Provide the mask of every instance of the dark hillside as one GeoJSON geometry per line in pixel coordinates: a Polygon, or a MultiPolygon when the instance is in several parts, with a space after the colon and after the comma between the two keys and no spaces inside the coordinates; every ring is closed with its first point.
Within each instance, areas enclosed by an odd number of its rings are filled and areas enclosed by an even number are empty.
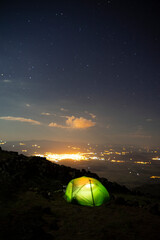
{"type": "Polygon", "coordinates": [[[109,182],[107,179],[99,178],[96,174],[83,170],[79,170],[49,162],[45,158],[33,157],[27,157],[23,155],[18,155],[18,153],[3,151],[0,148],[0,240],[24,240],[41,239],[45,240],[50,239],[59,239],[63,240],[76,239],[128,239],[148,239],[159,238],[160,212],[159,199],[155,197],[146,195],[139,192],[132,192],[125,187],[118,184],[109,182]],[[64,187],[71,179],[85,175],[95,178],[102,182],[109,192],[111,197],[110,201],[100,207],[84,207],[67,203],[64,198],[64,187]]]}

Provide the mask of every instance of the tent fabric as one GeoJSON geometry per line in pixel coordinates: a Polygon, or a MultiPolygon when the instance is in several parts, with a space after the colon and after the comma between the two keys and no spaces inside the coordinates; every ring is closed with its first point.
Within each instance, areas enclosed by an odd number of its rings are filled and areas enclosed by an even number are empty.
{"type": "Polygon", "coordinates": [[[77,178],[70,181],[67,186],[65,194],[65,197],[68,202],[76,202],[81,205],[88,206],[99,206],[103,204],[105,202],[109,200],[109,194],[105,187],[96,179],[84,176],[83,177],[77,178]]]}

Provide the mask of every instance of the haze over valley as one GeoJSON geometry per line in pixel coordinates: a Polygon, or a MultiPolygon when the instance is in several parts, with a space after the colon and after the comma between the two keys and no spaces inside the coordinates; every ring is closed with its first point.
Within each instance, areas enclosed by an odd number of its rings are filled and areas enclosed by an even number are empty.
{"type": "Polygon", "coordinates": [[[127,187],[131,188],[147,184],[160,183],[160,147],[151,148],[142,146],[141,147],[130,145],[125,146],[123,145],[107,144],[105,145],[77,143],[78,144],[64,142],[48,141],[40,141],[6,142],[1,140],[1,145],[3,149],[9,150],[16,151],[20,154],[23,154],[29,156],[33,155],[38,156],[44,157],[48,160],[57,163],[61,165],[70,166],[79,169],[86,169],[84,170],[97,173],[100,177],[104,177],[111,181],[116,182],[127,187]]]}

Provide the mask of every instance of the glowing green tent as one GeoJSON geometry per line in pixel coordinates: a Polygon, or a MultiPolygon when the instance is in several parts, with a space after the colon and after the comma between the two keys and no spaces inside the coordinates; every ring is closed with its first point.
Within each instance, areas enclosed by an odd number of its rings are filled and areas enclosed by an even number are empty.
{"type": "Polygon", "coordinates": [[[76,202],[80,204],[80,205],[91,206],[99,206],[105,202],[109,200],[109,194],[105,187],[97,180],[93,178],[83,176],[83,177],[78,178],[71,180],[67,186],[65,194],[65,197],[68,202],[76,202]]]}

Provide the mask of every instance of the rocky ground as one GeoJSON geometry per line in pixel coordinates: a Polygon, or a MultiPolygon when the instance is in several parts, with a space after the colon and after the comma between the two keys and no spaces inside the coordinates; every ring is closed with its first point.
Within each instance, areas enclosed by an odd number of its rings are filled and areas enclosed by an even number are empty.
{"type": "Polygon", "coordinates": [[[30,240],[37,239],[42,240],[55,239],[59,240],[82,239],[86,240],[89,239],[97,240],[110,239],[114,240],[127,239],[159,239],[160,213],[160,206],[158,195],[145,194],[138,191],[130,191],[124,186],[120,186],[119,184],[110,182],[106,179],[100,178],[95,174],[84,170],[78,170],[52,163],[43,158],[31,157],[22,156],[17,153],[4,151],[0,150],[0,240],[30,240]],[[84,175],[96,178],[101,181],[108,190],[111,197],[110,201],[99,207],[86,207],[67,203],[64,198],[64,187],[72,178],[79,177],[84,175]]]}

